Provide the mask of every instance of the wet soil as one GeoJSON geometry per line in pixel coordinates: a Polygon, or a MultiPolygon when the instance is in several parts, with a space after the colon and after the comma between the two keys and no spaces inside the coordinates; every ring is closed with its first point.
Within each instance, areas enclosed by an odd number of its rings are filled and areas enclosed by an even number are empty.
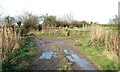
{"type": "Polygon", "coordinates": [[[66,38],[53,37],[41,36],[37,36],[31,39],[32,40],[36,42],[36,49],[37,51],[36,56],[31,63],[28,69],[31,70],[57,70],[61,69],[60,66],[60,58],[63,58],[61,59],[66,61],[64,62],[72,62],[72,64],[70,70],[97,70],[97,68],[94,64],[90,62],[88,58],[81,52],[79,48],[77,48],[70,43],[70,40],[74,40],[72,39],[68,39],[70,38],[64,39],[66,38]]]}

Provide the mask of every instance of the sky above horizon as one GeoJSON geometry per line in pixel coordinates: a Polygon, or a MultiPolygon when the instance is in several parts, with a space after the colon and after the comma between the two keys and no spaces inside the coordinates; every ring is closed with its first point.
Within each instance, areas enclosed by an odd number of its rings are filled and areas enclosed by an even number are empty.
{"type": "Polygon", "coordinates": [[[6,15],[15,16],[19,15],[26,11],[32,12],[32,13],[41,15],[44,14],[48,13],[50,15],[56,15],[58,17],[62,17],[63,15],[71,13],[72,14],[74,19],[80,21],[85,20],[89,22],[97,22],[101,24],[105,24],[109,23],[109,19],[113,17],[114,15],[118,14],[118,1],[120,1],[120,0],[0,0],[0,11],[4,13],[1,15],[6,15]]]}

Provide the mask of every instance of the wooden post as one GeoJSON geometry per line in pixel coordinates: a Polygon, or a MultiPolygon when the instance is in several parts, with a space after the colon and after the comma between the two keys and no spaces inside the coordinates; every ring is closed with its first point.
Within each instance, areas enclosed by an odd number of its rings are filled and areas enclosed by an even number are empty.
{"type": "Polygon", "coordinates": [[[68,36],[71,36],[71,30],[69,28],[68,32],[68,36]]]}
{"type": "Polygon", "coordinates": [[[14,25],[13,29],[14,41],[16,41],[16,30],[14,25]]]}
{"type": "Polygon", "coordinates": [[[4,26],[2,24],[2,63],[4,59],[3,60],[4,56],[4,26]]]}
{"type": "MultiPolygon", "coordinates": [[[[118,4],[118,24],[119,24],[119,27],[118,27],[119,30],[120,31],[120,0],[118,4]]],[[[120,32],[119,33],[120,33],[120,32]]]]}
{"type": "Polygon", "coordinates": [[[21,40],[21,35],[20,37],[21,30],[19,26],[19,40],[21,40]]]}
{"type": "MultiPolygon", "coordinates": [[[[119,38],[118,45],[119,50],[118,51],[118,60],[120,65],[120,0],[118,3],[118,28],[119,32],[118,37],[119,38]]],[[[120,67],[118,68],[119,70],[120,68],[120,67]]]]}
{"type": "Polygon", "coordinates": [[[84,24],[83,27],[84,29],[84,24]]]}
{"type": "Polygon", "coordinates": [[[5,45],[6,48],[5,49],[7,54],[8,42],[8,38],[6,25],[5,24],[4,33],[4,34],[6,46],[5,45]]]}
{"type": "Polygon", "coordinates": [[[44,28],[42,25],[42,28],[41,33],[44,33],[44,30],[43,32],[44,28]]]}
{"type": "Polygon", "coordinates": [[[3,29],[3,34],[4,38],[3,36],[4,40],[4,43],[3,46],[4,44],[3,51],[4,49],[3,53],[4,57],[3,55],[4,59],[2,60],[5,60],[8,53],[8,38],[7,33],[6,24],[3,29]]]}
{"type": "Polygon", "coordinates": [[[4,48],[4,26],[2,26],[2,48],[4,48]]]}
{"type": "Polygon", "coordinates": [[[65,32],[66,30],[66,35],[64,36],[68,36],[68,29],[66,25],[65,32]]]}
{"type": "MultiPolygon", "coordinates": [[[[105,47],[108,48],[108,40],[109,32],[110,31],[106,30],[105,39],[105,47]]],[[[109,50],[110,50],[110,49],[109,48],[109,50]]]]}

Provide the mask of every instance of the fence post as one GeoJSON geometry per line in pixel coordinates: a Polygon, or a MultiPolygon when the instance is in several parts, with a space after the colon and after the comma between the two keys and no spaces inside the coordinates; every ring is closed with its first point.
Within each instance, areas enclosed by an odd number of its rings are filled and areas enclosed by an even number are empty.
{"type": "Polygon", "coordinates": [[[44,27],[42,25],[42,28],[41,33],[45,33],[43,31],[44,27]]]}
{"type": "MultiPolygon", "coordinates": [[[[106,30],[105,39],[105,47],[108,48],[108,30],[106,30]]],[[[109,48],[109,50],[110,50],[110,49],[109,48]]]]}
{"type": "Polygon", "coordinates": [[[4,33],[5,37],[4,35],[5,39],[6,47],[5,46],[6,50],[6,53],[8,53],[7,49],[8,47],[8,40],[7,31],[6,24],[5,26],[5,31],[4,29],[5,33],[4,31],[5,35],[4,33]]]}
{"type": "Polygon", "coordinates": [[[4,48],[3,44],[4,42],[4,35],[3,37],[4,33],[4,26],[2,26],[2,48],[4,48]]]}
{"type": "Polygon", "coordinates": [[[2,63],[4,59],[4,26],[2,24],[2,63]]]}
{"type": "Polygon", "coordinates": [[[64,36],[68,36],[68,29],[66,25],[65,32],[66,30],[66,35],[64,36]]]}
{"type": "Polygon", "coordinates": [[[20,37],[21,30],[19,26],[19,40],[21,40],[21,35],[20,37]]]}
{"type": "MultiPolygon", "coordinates": [[[[120,43],[119,45],[120,41],[120,0],[118,3],[118,29],[119,31],[118,36],[119,40],[118,43],[119,41],[118,46],[119,50],[118,51],[118,60],[120,65],[120,43]]],[[[120,68],[119,67],[119,69],[120,69],[120,68]]]]}
{"type": "MultiPolygon", "coordinates": [[[[10,30],[11,29],[7,28],[7,33],[8,39],[8,43],[10,43],[10,36],[11,32],[10,34],[10,30]]],[[[7,51],[8,51],[8,54],[10,52],[10,48],[9,47],[7,51]]],[[[12,46],[9,44],[8,44],[8,47],[12,46]]]]}
{"type": "Polygon", "coordinates": [[[14,34],[13,38],[14,36],[14,41],[16,41],[16,30],[14,25],[13,28],[13,36],[14,34]]]}
{"type": "Polygon", "coordinates": [[[3,47],[3,58],[4,56],[3,60],[7,59],[6,58],[7,53],[8,55],[8,38],[7,33],[6,24],[3,29],[3,38],[4,42],[3,47]]]}
{"type": "Polygon", "coordinates": [[[71,36],[71,31],[72,30],[68,29],[68,36],[71,36]]]}

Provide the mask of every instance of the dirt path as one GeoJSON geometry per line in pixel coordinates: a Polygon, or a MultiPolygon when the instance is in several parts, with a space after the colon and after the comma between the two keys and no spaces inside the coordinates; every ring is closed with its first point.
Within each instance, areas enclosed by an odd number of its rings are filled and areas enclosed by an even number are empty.
{"type": "Polygon", "coordinates": [[[74,70],[72,69],[79,70],[97,70],[97,68],[91,63],[87,60],[86,61],[86,56],[81,53],[80,51],[81,50],[77,48],[70,43],[69,40],[66,40],[62,38],[53,37],[37,36],[36,35],[35,39],[31,39],[34,41],[36,41],[37,45],[36,44],[37,51],[37,55],[31,64],[32,65],[28,68],[31,70],[56,70],[61,69],[60,60],[61,57],[61,60],[65,61],[65,63],[70,62],[72,62],[70,70],[74,70]]]}

